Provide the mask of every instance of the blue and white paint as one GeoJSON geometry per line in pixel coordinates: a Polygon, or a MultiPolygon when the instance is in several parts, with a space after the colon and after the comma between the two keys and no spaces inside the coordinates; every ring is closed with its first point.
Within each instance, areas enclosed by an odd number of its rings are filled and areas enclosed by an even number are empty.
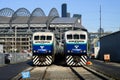
{"type": "Polygon", "coordinates": [[[74,30],[72,31],[66,31],[64,35],[64,41],[65,39],[64,46],[64,53],[66,56],[66,61],[67,65],[70,65],[77,66],[83,65],[87,62],[86,58],[87,59],[86,55],[87,57],[88,45],[88,35],[86,31],[82,31],[74,30]]]}
{"type": "Polygon", "coordinates": [[[52,54],[53,48],[53,43],[43,44],[41,43],[37,44],[39,43],[35,44],[34,42],[33,47],[33,55],[37,55],[46,54],[52,54]]]}
{"type": "Polygon", "coordinates": [[[56,46],[55,48],[56,43],[54,33],[50,32],[35,32],[33,35],[32,47],[33,57],[33,64],[36,65],[49,65],[54,61],[54,57],[56,50],[56,46]]]}

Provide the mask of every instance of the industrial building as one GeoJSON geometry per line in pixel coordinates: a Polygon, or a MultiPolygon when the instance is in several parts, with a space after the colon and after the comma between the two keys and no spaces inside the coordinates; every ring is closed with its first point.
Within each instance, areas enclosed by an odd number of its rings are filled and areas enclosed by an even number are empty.
{"type": "Polygon", "coordinates": [[[109,54],[110,56],[110,61],[120,62],[120,50],[119,52],[120,45],[120,41],[119,43],[120,37],[120,31],[114,33],[101,37],[100,40],[100,49],[98,57],[99,59],[104,60],[104,56],[105,54],[109,54]]]}
{"type": "Polygon", "coordinates": [[[30,51],[32,47],[31,43],[32,41],[32,35],[34,32],[41,31],[51,31],[55,33],[58,40],[62,42],[62,33],[67,30],[79,29],[86,30],[81,24],[78,18],[72,17],[73,18],[67,17],[60,17],[56,8],[52,8],[49,13],[47,17],[44,12],[41,8],[37,8],[32,11],[32,13],[30,13],[30,11],[25,8],[19,8],[19,9],[15,11],[9,8],[4,8],[0,10],[0,44],[3,45],[3,50],[5,53],[8,52],[20,52],[24,50],[26,50],[30,51]]]}

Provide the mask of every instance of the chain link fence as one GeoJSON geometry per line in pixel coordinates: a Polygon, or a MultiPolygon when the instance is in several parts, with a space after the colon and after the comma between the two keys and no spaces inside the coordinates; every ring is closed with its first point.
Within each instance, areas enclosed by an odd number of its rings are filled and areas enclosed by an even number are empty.
{"type": "Polygon", "coordinates": [[[26,61],[26,60],[30,59],[28,55],[29,54],[21,53],[0,53],[0,66],[7,64],[11,64],[22,62],[26,61]],[[6,62],[7,60],[7,63],[6,62]]]}

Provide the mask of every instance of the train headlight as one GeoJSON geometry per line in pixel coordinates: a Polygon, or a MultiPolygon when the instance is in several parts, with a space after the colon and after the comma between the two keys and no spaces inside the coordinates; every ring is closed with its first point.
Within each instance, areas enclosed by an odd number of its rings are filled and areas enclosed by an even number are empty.
{"type": "Polygon", "coordinates": [[[66,51],[69,53],[70,53],[70,50],[66,51]]]}
{"type": "Polygon", "coordinates": [[[51,50],[49,50],[49,53],[51,53],[51,50]]]}
{"type": "Polygon", "coordinates": [[[84,53],[86,53],[86,50],[84,50],[84,53]]]}
{"type": "Polygon", "coordinates": [[[36,53],[35,49],[34,52],[35,53],[36,53]]]}

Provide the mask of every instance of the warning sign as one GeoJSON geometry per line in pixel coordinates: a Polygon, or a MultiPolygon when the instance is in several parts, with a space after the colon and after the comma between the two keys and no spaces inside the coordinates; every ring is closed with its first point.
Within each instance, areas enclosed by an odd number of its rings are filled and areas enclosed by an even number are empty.
{"type": "Polygon", "coordinates": [[[110,54],[104,54],[104,61],[110,61],[110,54]]]}

